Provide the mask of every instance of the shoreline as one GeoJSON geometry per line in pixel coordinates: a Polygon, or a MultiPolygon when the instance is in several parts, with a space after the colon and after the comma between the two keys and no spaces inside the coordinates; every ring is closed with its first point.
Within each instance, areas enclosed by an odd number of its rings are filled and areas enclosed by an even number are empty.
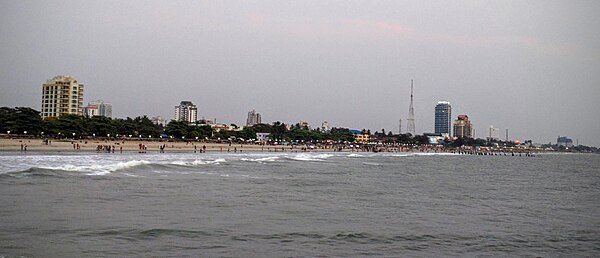
{"type": "Polygon", "coordinates": [[[297,145],[270,145],[250,144],[228,143],[172,141],[174,142],[161,141],[133,140],[107,141],[109,140],[51,140],[47,143],[42,139],[0,139],[0,152],[36,152],[76,153],[183,153],[226,153],[263,152],[263,153],[274,152],[351,152],[352,149],[343,148],[339,151],[331,146],[325,148],[321,147],[312,149],[306,149],[305,146],[297,145]],[[164,151],[160,150],[164,146],[164,151]]]}
{"type": "Polygon", "coordinates": [[[445,148],[441,146],[389,145],[375,145],[351,143],[330,145],[314,144],[283,145],[230,143],[224,142],[219,143],[202,141],[174,141],[139,139],[123,139],[119,140],[97,139],[57,139],[23,138],[0,138],[0,152],[45,153],[63,153],[67,154],[88,153],[177,153],[295,153],[317,152],[346,153],[375,153],[379,152],[396,153],[449,153],[471,155],[506,156],[519,156],[523,154],[527,156],[549,152],[530,149],[489,149],[475,150],[471,148],[445,148]]]}

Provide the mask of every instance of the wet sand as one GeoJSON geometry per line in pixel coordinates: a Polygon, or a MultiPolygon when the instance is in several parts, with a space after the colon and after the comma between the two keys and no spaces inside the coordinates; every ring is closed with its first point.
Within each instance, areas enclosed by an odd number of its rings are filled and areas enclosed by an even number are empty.
{"type": "MultiPolygon", "coordinates": [[[[257,152],[279,152],[302,151],[302,146],[283,146],[271,145],[224,143],[204,142],[200,141],[196,142],[173,141],[173,142],[164,141],[132,140],[52,140],[47,144],[41,139],[6,139],[0,139],[0,151],[22,151],[21,146],[28,152],[98,152],[98,146],[104,147],[100,152],[106,152],[106,147],[110,145],[111,151],[114,147],[114,152],[140,152],[140,144],[144,145],[147,153],[155,153],[160,152],[160,146],[165,146],[164,152],[199,152],[204,149],[208,152],[242,152],[246,151],[257,152]]],[[[310,151],[333,151],[333,149],[327,148],[317,148],[310,151]]]]}

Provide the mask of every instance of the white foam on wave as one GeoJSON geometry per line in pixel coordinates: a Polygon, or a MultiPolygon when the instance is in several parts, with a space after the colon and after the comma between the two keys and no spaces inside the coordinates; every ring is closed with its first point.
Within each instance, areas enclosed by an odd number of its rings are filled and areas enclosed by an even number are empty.
{"type": "Polygon", "coordinates": [[[347,157],[364,157],[364,155],[354,153],[350,153],[352,154],[347,155],[347,157]]]}
{"type": "Polygon", "coordinates": [[[144,160],[131,160],[133,161],[121,162],[114,164],[109,164],[103,165],[99,164],[89,165],[76,165],[68,164],[60,166],[54,167],[39,167],[43,169],[58,170],[77,172],[91,172],[86,175],[105,175],[115,171],[134,167],[151,163],[144,160]]]}
{"type": "Polygon", "coordinates": [[[329,154],[317,154],[301,153],[303,154],[298,154],[294,156],[289,156],[290,159],[300,161],[323,161],[328,158],[333,156],[335,155],[329,154]]]}
{"type": "Polygon", "coordinates": [[[247,158],[243,158],[239,159],[242,161],[246,161],[255,162],[263,164],[267,162],[274,162],[276,161],[281,157],[277,156],[271,156],[269,157],[257,158],[253,159],[247,158]]]}
{"type": "Polygon", "coordinates": [[[406,157],[413,156],[413,154],[408,154],[409,153],[405,154],[394,154],[389,156],[396,157],[406,157]]]}
{"type": "Polygon", "coordinates": [[[196,166],[201,165],[218,164],[226,162],[226,160],[222,158],[217,158],[219,159],[211,160],[204,160],[198,159],[191,161],[178,160],[176,161],[171,162],[170,164],[184,166],[196,166]]]}

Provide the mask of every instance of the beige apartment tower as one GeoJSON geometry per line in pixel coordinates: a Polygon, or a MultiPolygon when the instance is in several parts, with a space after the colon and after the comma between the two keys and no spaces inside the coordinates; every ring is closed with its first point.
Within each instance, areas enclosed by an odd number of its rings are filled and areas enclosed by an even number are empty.
{"type": "Polygon", "coordinates": [[[454,123],[454,137],[459,138],[474,138],[474,132],[472,124],[467,115],[458,115],[458,116],[454,123]]]}
{"type": "Polygon", "coordinates": [[[42,97],[41,114],[42,118],[49,118],[58,117],[65,114],[83,115],[82,106],[83,108],[83,91],[84,85],[79,83],[74,77],[62,75],[58,75],[51,79],[47,80],[42,89],[42,97]]]}

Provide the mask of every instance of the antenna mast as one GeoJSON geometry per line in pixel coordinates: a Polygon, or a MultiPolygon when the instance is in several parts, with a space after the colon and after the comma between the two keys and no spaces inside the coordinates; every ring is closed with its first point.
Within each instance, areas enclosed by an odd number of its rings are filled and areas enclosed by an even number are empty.
{"type": "Polygon", "coordinates": [[[414,136],[415,134],[415,127],[414,116],[413,97],[413,81],[411,78],[411,93],[410,100],[409,113],[407,121],[408,121],[407,130],[410,133],[414,136]]]}
{"type": "Polygon", "coordinates": [[[399,134],[402,134],[402,119],[399,119],[399,134]]]}

